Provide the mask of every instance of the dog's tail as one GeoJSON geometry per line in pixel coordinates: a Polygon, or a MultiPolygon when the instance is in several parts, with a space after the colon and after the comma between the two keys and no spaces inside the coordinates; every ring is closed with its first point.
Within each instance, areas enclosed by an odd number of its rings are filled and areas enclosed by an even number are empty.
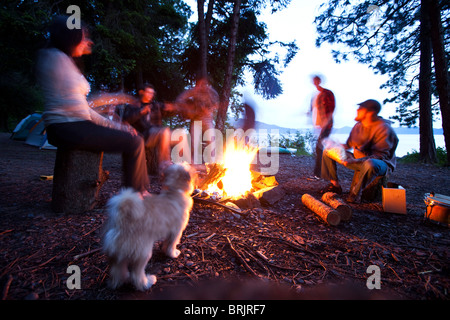
{"type": "Polygon", "coordinates": [[[140,219],[144,216],[145,210],[144,204],[140,195],[132,189],[128,188],[123,190],[118,194],[114,196],[108,201],[107,206],[109,217],[115,225],[123,226],[123,222],[130,222],[135,221],[140,219]]]}

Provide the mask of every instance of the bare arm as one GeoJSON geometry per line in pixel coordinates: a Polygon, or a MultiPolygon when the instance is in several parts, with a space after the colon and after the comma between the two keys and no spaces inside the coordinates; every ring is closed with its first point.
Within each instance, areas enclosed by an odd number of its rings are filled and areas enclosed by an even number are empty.
{"type": "Polygon", "coordinates": [[[140,103],[137,99],[130,95],[122,93],[118,92],[120,93],[102,93],[91,96],[89,100],[89,104],[91,108],[97,107],[105,105],[109,105],[130,104],[137,105],[140,103]]]}
{"type": "Polygon", "coordinates": [[[135,136],[136,132],[132,127],[127,124],[116,122],[108,119],[102,116],[96,112],[93,108],[105,105],[133,104],[137,104],[139,102],[135,98],[127,94],[121,93],[101,93],[90,97],[89,102],[91,119],[96,123],[103,126],[129,132],[135,136]]]}

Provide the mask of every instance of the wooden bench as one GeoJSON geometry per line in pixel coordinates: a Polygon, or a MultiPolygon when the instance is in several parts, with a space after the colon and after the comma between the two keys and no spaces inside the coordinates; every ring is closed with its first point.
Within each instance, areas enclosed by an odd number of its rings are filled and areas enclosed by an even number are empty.
{"type": "Polygon", "coordinates": [[[52,197],[52,210],[57,213],[72,214],[79,214],[92,209],[96,203],[99,190],[103,184],[109,177],[109,173],[102,168],[103,152],[93,152],[58,148],[57,151],[54,169],[52,197]]]}

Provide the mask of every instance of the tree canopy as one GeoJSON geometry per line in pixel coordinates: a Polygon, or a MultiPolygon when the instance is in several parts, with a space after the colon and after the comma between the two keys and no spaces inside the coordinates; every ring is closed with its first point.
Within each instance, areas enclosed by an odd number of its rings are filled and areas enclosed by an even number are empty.
{"type": "MultiPolygon", "coordinates": [[[[89,26],[90,36],[94,42],[93,54],[76,60],[90,83],[93,91],[100,90],[133,92],[145,82],[154,84],[160,100],[172,100],[188,86],[192,84],[198,72],[199,64],[199,50],[198,24],[188,22],[193,12],[183,0],[148,1],[132,0],[87,0],[75,1],[63,0],[56,2],[48,0],[32,1],[5,0],[0,7],[0,47],[2,54],[0,61],[0,110],[2,114],[1,130],[11,129],[13,122],[36,110],[42,110],[43,106],[41,94],[34,81],[34,64],[37,50],[45,46],[48,37],[47,28],[52,18],[57,15],[65,14],[69,5],[79,5],[82,21],[89,26]]],[[[288,64],[298,49],[295,43],[269,43],[266,24],[257,20],[261,9],[268,5],[275,11],[286,7],[290,0],[245,0],[239,2],[239,28],[237,34],[235,56],[232,72],[231,88],[244,82],[244,70],[251,71],[256,91],[266,98],[273,98],[282,93],[282,87],[278,77],[282,68],[288,64]],[[284,48],[286,53],[282,58],[270,52],[275,45],[284,48]]],[[[213,12],[209,27],[208,68],[213,86],[221,91],[226,73],[231,28],[235,1],[211,0],[213,12]]]]}
{"type": "MultiPolygon", "coordinates": [[[[418,102],[419,98],[418,84],[420,57],[420,15],[421,5],[420,0],[382,1],[348,1],[330,0],[321,5],[320,13],[315,19],[318,35],[316,42],[317,47],[326,42],[334,45],[333,55],[336,61],[345,61],[351,57],[362,63],[367,64],[377,73],[389,75],[389,79],[381,88],[387,88],[393,95],[384,102],[394,102],[398,104],[397,115],[392,117],[404,125],[409,126],[415,125],[419,114],[418,102]]],[[[450,56],[450,6],[443,1],[441,9],[447,61],[450,56]]],[[[439,112],[436,102],[438,97],[436,87],[434,71],[430,77],[433,95],[435,99],[434,108],[435,115],[439,112]]]]}
{"type": "Polygon", "coordinates": [[[5,130],[11,127],[7,119],[17,120],[31,112],[42,109],[42,98],[38,89],[34,83],[34,64],[37,50],[45,46],[48,35],[46,30],[52,18],[57,15],[65,15],[69,5],[75,4],[80,7],[82,21],[89,27],[90,36],[94,42],[93,54],[77,61],[91,84],[92,90],[123,90],[131,92],[146,82],[152,82],[155,86],[159,96],[165,99],[172,99],[186,86],[184,74],[180,73],[180,56],[183,51],[184,39],[188,29],[188,19],[192,13],[189,7],[181,0],[152,1],[112,0],[57,1],[44,0],[38,1],[15,1],[7,0],[0,7],[0,29],[2,58],[0,62],[0,110],[2,114],[1,129],[5,130]]]}
{"type": "MultiPolygon", "coordinates": [[[[422,160],[426,162],[436,162],[436,153],[432,129],[433,117],[440,114],[447,150],[450,143],[450,114],[448,61],[450,57],[450,6],[448,1],[430,0],[421,0],[345,1],[331,0],[322,4],[320,13],[315,20],[318,35],[316,41],[317,47],[326,41],[334,46],[333,55],[337,62],[353,58],[362,63],[367,64],[377,73],[389,75],[389,79],[381,88],[388,88],[392,96],[383,101],[397,103],[397,115],[393,116],[401,125],[412,126],[420,119],[420,151],[422,160]]],[[[450,155],[447,160],[450,164],[450,155]]]]}

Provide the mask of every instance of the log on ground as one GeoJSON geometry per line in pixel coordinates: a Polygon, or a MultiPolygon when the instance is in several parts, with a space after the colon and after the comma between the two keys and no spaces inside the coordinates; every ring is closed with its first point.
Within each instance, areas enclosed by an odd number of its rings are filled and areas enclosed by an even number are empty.
{"type": "Polygon", "coordinates": [[[341,218],[337,211],[308,194],[304,194],[302,197],[302,203],[308,208],[319,216],[324,221],[330,225],[337,226],[340,222],[341,218]]]}
{"type": "Polygon", "coordinates": [[[337,211],[339,214],[342,221],[347,221],[351,219],[352,215],[352,211],[351,207],[342,200],[336,193],[328,192],[323,194],[321,200],[326,204],[337,211]]]}

